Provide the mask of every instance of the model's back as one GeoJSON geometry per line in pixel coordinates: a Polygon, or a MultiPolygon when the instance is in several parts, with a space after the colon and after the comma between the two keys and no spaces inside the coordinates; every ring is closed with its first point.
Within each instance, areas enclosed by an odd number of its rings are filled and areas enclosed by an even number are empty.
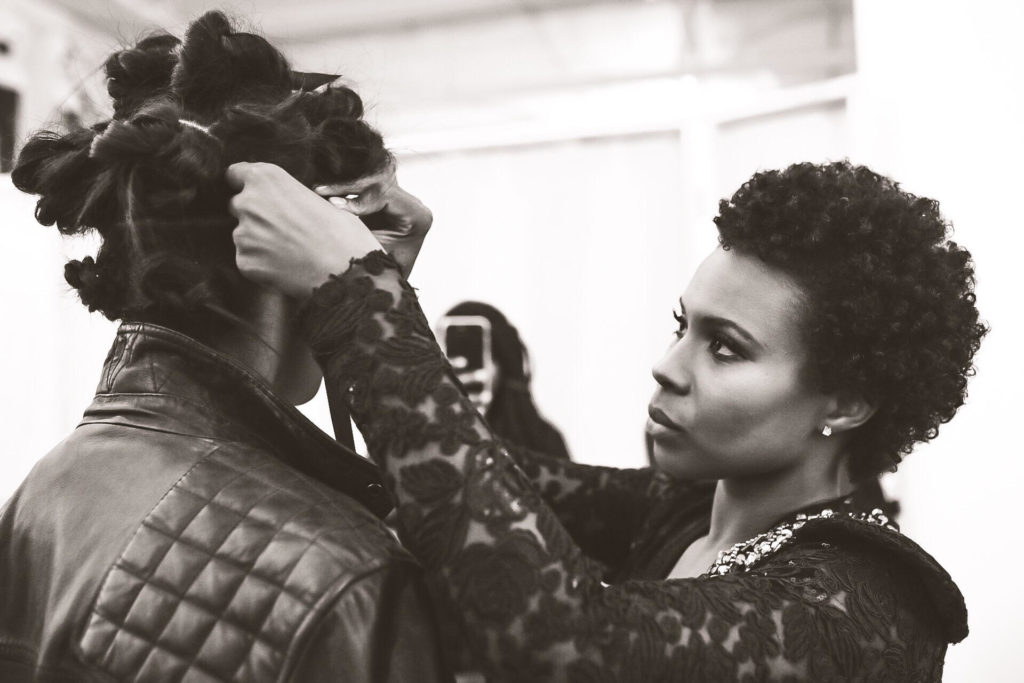
{"type": "Polygon", "coordinates": [[[391,508],[377,469],[318,430],[293,407],[320,380],[288,332],[289,304],[242,279],[235,265],[224,168],[237,160],[266,161],[282,165],[309,184],[345,181],[368,174],[390,161],[379,135],[363,122],[361,100],[348,88],[325,88],[326,80],[292,72],[280,53],[258,36],[234,32],[223,14],[209,13],[189,26],[184,44],[169,36],[150,37],[106,63],[115,116],[109,121],[62,135],[42,132],[26,144],[12,178],[18,188],[40,196],[36,218],[68,235],[96,230],[103,240],[97,256],[69,263],[64,274],[86,305],[123,322],[104,366],[95,400],[74,432],[40,461],[0,513],[0,680],[381,681],[446,679],[419,567],[379,520],[391,508]]]}
{"type": "Polygon", "coordinates": [[[108,360],[97,395],[78,428],[37,465],[0,514],[0,680],[84,680],[105,674],[117,680],[301,681],[332,680],[443,680],[429,606],[421,587],[419,565],[400,547],[377,517],[389,507],[374,467],[341,449],[246,371],[188,338],[156,325],[123,325],[108,360]]]}

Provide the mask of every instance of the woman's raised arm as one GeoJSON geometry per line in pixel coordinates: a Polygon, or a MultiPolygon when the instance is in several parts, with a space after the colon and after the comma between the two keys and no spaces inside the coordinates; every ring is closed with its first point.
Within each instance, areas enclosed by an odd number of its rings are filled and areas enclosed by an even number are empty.
{"type": "Polygon", "coordinates": [[[519,447],[506,441],[504,447],[537,492],[587,556],[598,560],[611,569],[616,569],[622,564],[649,513],[656,504],[669,498],[684,496],[690,485],[674,484],[665,476],[652,468],[626,469],[582,464],[519,447]]]}
{"type": "Polygon", "coordinates": [[[937,680],[942,660],[933,650],[945,646],[907,603],[920,594],[920,586],[899,584],[880,564],[837,548],[803,543],[778,551],[752,571],[705,579],[604,583],[605,567],[586,555],[457,387],[454,376],[396,262],[381,251],[370,251],[358,223],[320,210],[326,203],[304,187],[263,169],[250,169],[258,182],[236,177],[242,190],[231,204],[239,218],[236,240],[242,273],[305,299],[326,263],[351,263],[340,275],[332,276],[308,300],[297,321],[330,381],[346,399],[372,454],[384,469],[398,503],[400,536],[434,576],[463,622],[465,636],[482,667],[499,680],[559,681],[746,680],[937,680]],[[273,185],[279,208],[267,199],[267,184],[273,185]]]}
{"type": "Polygon", "coordinates": [[[456,386],[452,370],[434,340],[413,292],[391,258],[378,250],[319,288],[303,311],[300,323],[330,382],[338,383],[373,455],[385,470],[398,501],[400,537],[436,577],[463,622],[465,636],[481,667],[500,680],[565,681],[739,680],[749,673],[752,680],[866,680],[865,671],[878,680],[901,680],[907,661],[925,666],[936,660],[925,642],[906,642],[903,635],[921,632],[921,625],[905,625],[916,611],[891,608],[902,599],[877,567],[830,547],[800,545],[778,554],[751,573],[697,580],[604,582],[604,567],[586,555],[456,386]]]}

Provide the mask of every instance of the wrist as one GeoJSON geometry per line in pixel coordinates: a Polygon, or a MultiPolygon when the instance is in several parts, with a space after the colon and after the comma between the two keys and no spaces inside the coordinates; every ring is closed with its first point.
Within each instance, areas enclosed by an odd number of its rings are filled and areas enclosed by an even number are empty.
{"type": "MultiPolygon", "coordinates": [[[[366,297],[375,291],[374,285],[361,282],[375,277],[380,284],[389,279],[400,281],[400,268],[394,258],[382,250],[378,249],[362,257],[353,257],[346,267],[324,277],[323,281],[312,287],[301,301],[296,317],[303,335],[315,352],[326,350],[339,340],[332,338],[344,327],[348,334],[355,331],[344,326],[338,328],[328,321],[354,306],[362,311],[366,297]],[[325,346],[322,338],[331,338],[325,346]],[[392,271],[390,277],[386,271],[392,271]]],[[[387,284],[384,289],[400,290],[402,286],[387,284]]]]}
{"type": "Polygon", "coordinates": [[[352,239],[353,235],[348,235],[344,243],[323,249],[317,252],[318,259],[306,267],[299,267],[296,274],[298,292],[292,293],[296,298],[305,299],[312,295],[313,291],[327,282],[333,276],[341,276],[351,268],[353,263],[361,262],[374,252],[382,249],[381,245],[365,228],[361,239],[352,239]],[[343,248],[333,248],[339,245],[343,248]]]}

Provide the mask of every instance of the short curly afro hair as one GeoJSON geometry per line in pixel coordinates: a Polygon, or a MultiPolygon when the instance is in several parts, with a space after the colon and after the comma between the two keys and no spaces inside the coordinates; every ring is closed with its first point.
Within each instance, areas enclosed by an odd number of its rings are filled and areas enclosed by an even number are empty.
{"type": "Polygon", "coordinates": [[[939,425],[949,421],[965,400],[967,379],[974,371],[972,360],[986,331],[975,304],[973,266],[969,252],[948,239],[949,227],[940,214],[938,202],[908,193],[895,182],[866,168],[843,161],[820,165],[800,162],[785,169],[757,172],[728,200],[722,200],[716,220],[721,247],[760,257],[763,262],[786,273],[801,285],[807,297],[803,331],[808,350],[808,380],[824,391],[844,391],[863,396],[877,408],[870,420],[850,433],[849,469],[854,480],[865,480],[894,467],[919,443],[937,437],[939,425]]]}

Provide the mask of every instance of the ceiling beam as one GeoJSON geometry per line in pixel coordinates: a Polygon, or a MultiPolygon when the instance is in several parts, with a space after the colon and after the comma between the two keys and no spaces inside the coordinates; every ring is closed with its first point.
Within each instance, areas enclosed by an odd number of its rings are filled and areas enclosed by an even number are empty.
{"type": "MultiPolygon", "coordinates": [[[[612,4],[637,4],[639,0],[513,0],[502,4],[465,4],[441,6],[417,13],[378,15],[370,17],[346,16],[343,9],[334,10],[331,16],[325,16],[323,4],[291,6],[280,13],[265,14],[263,20],[265,34],[276,42],[286,45],[301,45],[370,34],[402,33],[438,26],[449,26],[495,20],[512,16],[541,14],[546,12],[612,4]]],[[[343,4],[333,1],[332,6],[343,8],[343,4]]]]}

